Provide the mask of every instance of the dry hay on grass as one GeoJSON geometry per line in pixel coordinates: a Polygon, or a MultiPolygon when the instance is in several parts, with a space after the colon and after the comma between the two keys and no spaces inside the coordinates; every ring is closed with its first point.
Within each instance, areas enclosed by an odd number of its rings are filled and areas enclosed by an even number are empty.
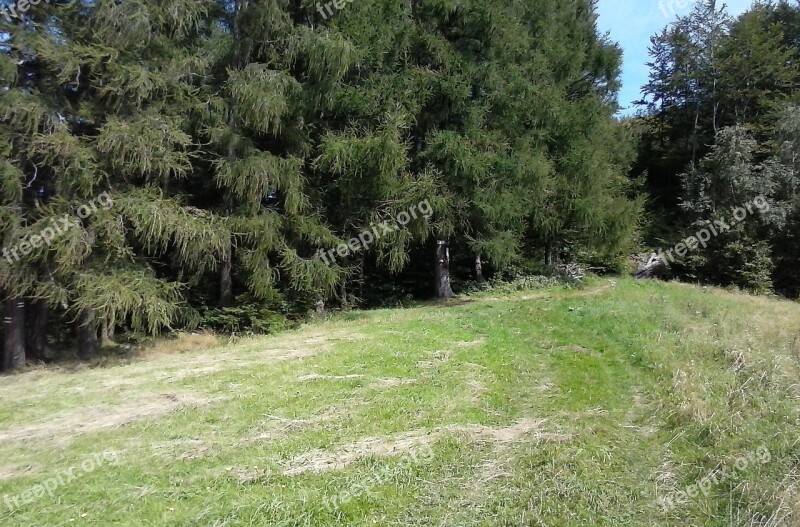
{"type": "Polygon", "coordinates": [[[469,391],[469,395],[468,400],[473,403],[477,403],[481,398],[488,390],[486,386],[482,382],[477,379],[471,378],[466,383],[466,387],[469,391]]]}
{"type": "Polygon", "coordinates": [[[303,382],[314,381],[335,380],[346,380],[363,379],[365,375],[356,374],[335,376],[331,375],[323,375],[314,373],[312,374],[305,375],[297,378],[298,381],[303,382]]]}
{"type": "MultiPolygon", "coordinates": [[[[169,371],[162,374],[162,380],[176,380],[191,376],[212,373],[240,368],[244,366],[261,365],[282,361],[299,360],[313,357],[332,350],[332,342],[339,334],[335,333],[323,334],[315,331],[289,337],[275,338],[274,345],[264,349],[255,349],[257,344],[247,344],[223,349],[224,353],[202,354],[194,356],[188,362],[185,356],[174,357],[168,362],[147,367],[150,371],[157,372],[169,368],[169,371]]],[[[263,346],[263,341],[257,343],[263,346]]]]}
{"type": "MultiPolygon", "coordinates": [[[[238,368],[251,364],[267,364],[278,361],[308,358],[330,350],[332,340],[353,340],[364,339],[362,335],[341,331],[323,331],[319,327],[272,339],[273,346],[263,349],[264,342],[260,341],[237,348],[232,347],[225,350],[225,355],[206,353],[193,354],[189,359],[186,354],[159,354],[157,350],[144,361],[107,368],[88,369],[80,372],[86,381],[87,389],[59,386],[58,390],[72,390],[92,401],[101,400],[111,389],[126,399],[124,403],[110,405],[101,403],[91,407],[81,407],[47,416],[45,421],[0,429],[0,441],[48,440],[67,444],[74,436],[99,430],[117,427],[141,419],[166,414],[184,406],[199,406],[209,403],[209,399],[189,393],[141,394],[136,389],[154,381],[169,382],[196,375],[201,375],[238,368]]],[[[39,398],[53,397],[52,379],[63,374],[59,370],[32,372],[13,377],[12,380],[29,383],[32,377],[42,389],[25,390],[39,398]]],[[[13,390],[16,386],[0,386],[0,398],[6,390],[13,390]]],[[[15,398],[20,393],[14,390],[15,398]]]]}
{"type": "Polygon", "coordinates": [[[153,456],[172,461],[186,461],[206,457],[214,451],[217,445],[212,444],[197,438],[189,438],[158,442],[152,442],[148,444],[150,450],[153,456]]]}
{"type": "MultiPolygon", "coordinates": [[[[365,335],[343,331],[327,331],[313,326],[293,333],[274,337],[265,342],[263,338],[223,348],[208,352],[212,342],[209,334],[187,335],[178,341],[166,341],[127,363],[106,367],[90,368],[83,365],[75,372],[85,379],[85,386],[58,386],[59,393],[76,394],[81,396],[104,395],[111,391],[125,395],[135,389],[154,382],[171,383],[190,377],[205,375],[237,369],[248,366],[268,364],[281,361],[300,360],[316,356],[331,350],[335,341],[358,341],[366,339],[365,335]],[[178,353],[187,342],[195,342],[204,350],[197,353],[178,353]]],[[[65,369],[57,366],[42,370],[35,370],[12,376],[0,386],[0,398],[8,397],[18,401],[31,401],[53,397],[54,379],[60,383],[66,382],[65,369]],[[27,390],[19,390],[18,383],[24,382],[27,390]]]]}
{"type": "Polygon", "coordinates": [[[618,283],[613,280],[609,280],[608,284],[590,288],[576,290],[563,293],[551,290],[546,290],[539,292],[524,294],[515,293],[502,297],[493,296],[482,299],[482,301],[489,302],[503,302],[531,300],[541,299],[576,298],[588,297],[601,295],[615,288],[618,283]]]}
{"type": "MultiPolygon", "coordinates": [[[[322,381],[335,381],[358,380],[365,379],[365,376],[360,374],[338,375],[324,375],[313,373],[298,377],[297,380],[301,382],[322,381]]],[[[379,378],[370,383],[367,388],[380,389],[391,388],[415,383],[417,379],[383,378],[379,378]]]]}
{"type": "Polygon", "coordinates": [[[184,407],[194,407],[206,404],[211,400],[189,393],[175,393],[143,396],[114,406],[104,406],[84,407],[48,416],[47,421],[32,425],[0,429],[0,442],[29,441],[33,439],[42,440],[52,440],[59,443],[68,442],[75,436],[100,430],[121,426],[145,418],[163,415],[184,407]]]}
{"type": "Polygon", "coordinates": [[[146,364],[139,364],[126,367],[124,372],[125,377],[116,377],[105,382],[107,387],[126,386],[135,386],[142,383],[129,380],[134,376],[140,376],[142,382],[151,380],[172,382],[190,377],[222,372],[248,366],[268,364],[275,362],[310,358],[331,350],[333,340],[359,340],[365,338],[361,335],[342,331],[324,332],[318,329],[301,331],[296,334],[276,337],[269,343],[274,345],[264,349],[257,349],[264,345],[263,339],[223,348],[223,353],[203,353],[192,356],[190,360],[184,355],[163,355],[157,362],[146,364]]]}
{"type": "Polygon", "coordinates": [[[529,300],[545,298],[562,298],[566,299],[571,298],[583,298],[597,296],[604,294],[616,288],[617,282],[609,279],[608,284],[601,286],[573,291],[566,294],[560,294],[552,292],[547,292],[524,295],[516,295],[502,300],[510,300],[514,301],[523,300],[529,300]]]}
{"type": "Polygon", "coordinates": [[[655,483],[661,488],[666,487],[672,489],[677,488],[678,480],[678,469],[672,461],[668,460],[664,460],[657,470],[654,476],[655,483]]]}
{"type": "Polygon", "coordinates": [[[234,353],[255,363],[308,358],[331,350],[335,342],[360,342],[369,339],[365,335],[355,332],[343,330],[332,330],[315,327],[311,327],[299,331],[274,337],[267,342],[270,346],[264,350],[264,339],[256,339],[251,342],[246,341],[239,345],[226,349],[226,353],[234,353]]]}
{"type": "MultiPolygon", "coordinates": [[[[419,361],[417,362],[416,367],[423,369],[434,369],[451,361],[457,350],[475,348],[483,345],[487,342],[485,337],[480,337],[474,340],[470,341],[453,342],[453,349],[436,350],[430,354],[431,360],[419,361]]],[[[467,363],[480,368],[484,367],[475,364],[467,363]]]]}
{"type": "Polygon", "coordinates": [[[273,415],[265,415],[266,421],[261,422],[251,433],[246,442],[270,440],[287,437],[291,432],[295,432],[299,430],[314,429],[320,425],[337,421],[352,414],[354,408],[360,404],[354,402],[345,407],[333,406],[319,413],[306,418],[289,418],[273,415]]]}
{"type": "Polygon", "coordinates": [[[157,344],[153,349],[157,354],[170,354],[218,348],[223,344],[218,336],[210,332],[205,331],[196,333],[179,333],[175,338],[159,340],[157,344]]]}
{"type": "Polygon", "coordinates": [[[569,435],[542,431],[542,427],[546,419],[520,419],[509,427],[496,428],[473,424],[465,425],[450,425],[436,428],[432,430],[419,430],[403,433],[389,438],[372,437],[363,439],[335,451],[315,450],[299,455],[284,464],[284,475],[298,475],[306,473],[320,473],[343,469],[357,460],[368,457],[386,457],[411,453],[423,447],[429,446],[446,436],[453,434],[465,435],[467,440],[475,442],[487,442],[499,446],[507,445],[524,439],[535,441],[566,441],[572,437],[569,435]]]}
{"type": "Polygon", "coordinates": [[[477,491],[484,489],[489,483],[496,479],[510,477],[512,474],[506,471],[503,467],[507,464],[507,460],[493,459],[487,459],[482,464],[474,480],[473,488],[477,491]]]}
{"type": "Polygon", "coordinates": [[[380,389],[385,389],[408,385],[416,383],[416,379],[400,378],[381,378],[371,383],[367,388],[380,389]]]}
{"type": "MultiPolygon", "coordinates": [[[[474,504],[483,501],[487,493],[487,488],[493,481],[513,476],[508,467],[513,461],[513,453],[507,448],[512,444],[528,433],[528,428],[532,423],[523,420],[512,426],[495,431],[493,438],[498,447],[495,450],[490,458],[484,460],[473,477],[466,480],[462,486],[465,492],[464,496],[467,503],[474,504]]],[[[571,435],[559,433],[536,432],[533,437],[535,441],[562,442],[571,439],[571,435]]]]}
{"type": "Polygon", "coordinates": [[[0,481],[5,481],[13,479],[18,477],[22,477],[28,475],[32,472],[34,472],[34,467],[30,465],[25,466],[17,465],[0,465],[0,481]]]}
{"type": "Polygon", "coordinates": [[[417,362],[416,366],[423,369],[433,369],[440,366],[444,365],[450,361],[454,353],[450,350],[436,350],[431,355],[432,360],[426,361],[421,361],[417,362]]]}
{"type": "Polygon", "coordinates": [[[468,348],[477,347],[482,345],[486,343],[486,337],[480,337],[476,339],[471,341],[456,342],[454,345],[459,348],[468,348]]]}
{"type": "Polygon", "coordinates": [[[556,351],[566,352],[573,353],[579,355],[598,355],[595,351],[578,344],[573,344],[569,345],[566,345],[556,348],[556,351]]]}

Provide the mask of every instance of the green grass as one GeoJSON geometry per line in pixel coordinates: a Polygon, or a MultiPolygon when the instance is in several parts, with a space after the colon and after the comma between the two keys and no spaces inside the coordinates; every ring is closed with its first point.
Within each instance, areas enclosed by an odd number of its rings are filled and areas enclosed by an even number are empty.
{"type": "Polygon", "coordinates": [[[0,378],[0,496],[16,496],[99,454],[114,453],[116,464],[105,463],[91,471],[74,470],[75,479],[12,511],[0,499],[0,526],[118,525],[123,526],[450,526],[709,525],[775,526],[800,524],[797,484],[800,477],[800,383],[800,304],[676,284],[597,279],[579,289],[557,288],[516,292],[491,291],[446,304],[427,304],[405,309],[349,313],[273,337],[241,341],[230,346],[179,353],[153,353],[124,364],[66,370],[42,369],[0,378]],[[658,501],[699,482],[718,468],[728,473],[704,493],[665,511],[658,501]],[[737,457],[768,447],[771,460],[734,470],[737,457]],[[326,507],[325,500],[347,490],[359,495],[337,507],[326,507]]]}

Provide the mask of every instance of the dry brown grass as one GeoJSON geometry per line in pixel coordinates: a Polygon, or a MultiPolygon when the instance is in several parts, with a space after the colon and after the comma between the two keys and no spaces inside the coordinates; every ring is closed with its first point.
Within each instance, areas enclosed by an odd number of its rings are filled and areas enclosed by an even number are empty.
{"type": "Polygon", "coordinates": [[[30,425],[0,429],[0,442],[11,441],[30,441],[34,440],[49,441],[62,445],[68,444],[78,435],[116,427],[141,419],[165,414],[184,406],[195,407],[210,403],[210,399],[186,392],[184,393],[168,393],[156,395],[150,394],[135,398],[118,405],[100,405],[79,408],[50,415],[43,421],[30,425]]]}
{"type": "Polygon", "coordinates": [[[172,338],[159,340],[149,352],[155,354],[170,354],[194,351],[200,351],[221,347],[225,341],[215,334],[207,331],[201,332],[179,333],[172,338]]]}
{"type": "Polygon", "coordinates": [[[441,426],[430,430],[416,430],[399,434],[389,437],[369,437],[333,450],[313,450],[295,457],[284,464],[284,474],[289,476],[307,473],[320,473],[335,470],[342,470],[357,460],[368,457],[385,457],[406,454],[430,446],[446,436],[454,434],[464,437],[467,441],[491,443],[496,446],[500,446],[523,440],[530,441],[560,442],[569,440],[572,436],[568,434],[541,430],[546,420],[526,418],[519,420],[510,426],[497,428],[474,424],[441,426]]]}

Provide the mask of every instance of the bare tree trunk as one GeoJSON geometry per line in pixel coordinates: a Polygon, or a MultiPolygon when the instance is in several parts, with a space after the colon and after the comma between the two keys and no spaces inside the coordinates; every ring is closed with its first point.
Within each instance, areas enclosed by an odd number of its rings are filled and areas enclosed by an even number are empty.
{"type": "Polygon", "coordinates": [[[97,328],[97,324],[94,313],[91,309],[85,308],[80,313],[78,320],[76,329],[78,345],[78,357],[82,360],[90,360],[95,357],[98,347],[97,328]]]}
{"type": "Polygon", "coordinates": [[[695,106],[695,116],[694,125],[692,133],[692,165],[696,165],[696,160],[698,148],[698,140],[697,136],[699,124],[700,110],[700,104],[698,101],[695,106]]]}
{"type": "Polygon", "coordinates": [[[32,306],[32,317],[30,339],[30,358],[35,361],[43,361],[46,359],[47,345],[47,333],[49,321],[49,307],[45,300],[39,299],[34,302],[32,306]]]}
{"type": "Polygon", "coordinates": [[[436,253],[435,277],[436,281],[435,293],[437,298],[454,298],[456,295],[452,292],[450,273],[450,261],[449,248],[447,242],[442,240],[437,240],[436,253]]]}
{"type": "Polygon", "coordinates": [[[358,289],[358,301],[363,303],[364,295],[365,275],[366,257],[366,253],[362,252],[361,256],[361,260],[359,268],[358,289]]]}
{"type": "Polygon", "coordinates": [[[3,370],[8,372],[23,367],[26,361],[25,350],[25,301],[11,296],[5,301],[4,328],[3,370]]]}
{"type": "Polygon", "coordinates": [[[557,266],[556,250],[552,241],[547,241],[545,245],[545,265],[549,268],[553,268],[557,266]]]}
{"type": "Polygon", "coordinates": [[[482,265],[481,254],[477,254],[475,260],[474,264],[475,272],[475,279],[478,284],[484,284],[484,278],[483,274],[482,265]]]}
{"type": "Polygon", "coordinates": [[[233,258],[233,250],[231,246],[228,252],[228,257],[224,260],[223,260],[220,272],[220,297],[219,302],[221,307],[229,307],[233,302],[232,262],[233,258]]]}
{"type": "MultiPolygon", "coordinates": [[[[47,358],[49,317],[50,313],[49,307],[47,303],[44,299],[32,299],[29,305],[32,310],[32,319],[30,322],[29,342],[28,342],[30,354],[29,359],[36,361],[45,361],[47,358]]],[[[45,282],[51,280],[51,273],[47,264],[41,264],[38,270],[38,277],[40,281],[45,282]]]]}
{"type": "Polygon", "coordinates": [[[100,346],[103,347],[114,346],[115,344],[113,340],[114,332],[114,328],[107,319],[103,319],[100,324],[100,346]]]}
{"type": "Polygon", "coordinates": [[[348,293],[347,286],[347,281],[343,280],[340,285],[340,292],[339,290],[340,301],[343,308],[346,309],[349,307],[348,293]]]}
{"type": "MultiPolygon", "coordinates": [[[[233,243],[230,239],[227,253],[227,257],[223,260],[220,271],[220,288],[219,303],[220,307],[227,307],[233,304],[234,299],[233,294],[232,269],[233,261],[233,243]]],[[[241,59],[241,48],[242,42],[240,12],[247,6],[247,0],[234,0],[233,5],[234,14],[232,23],[233,45],[233,55],[232,60],[234,68],[240,67],[241,59]]],[[[228,124],[231,131],[236,130],[237,118],[236,108],[231,100],[229,107],[228,124]]],[[[229,162],[232,166],[237,161],[237,154],[234,141],[229,138],[227,157],[229,162]]],[[[229,211],[233,209],[233,199],[229,191],[226,197],[227,207],[229,211]]]]}

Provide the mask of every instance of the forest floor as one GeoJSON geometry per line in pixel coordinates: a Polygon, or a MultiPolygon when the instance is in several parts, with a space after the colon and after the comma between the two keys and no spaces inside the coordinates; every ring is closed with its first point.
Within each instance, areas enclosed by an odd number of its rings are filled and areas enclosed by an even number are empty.
{"type": "Polygon", "coordinates": [[[346,313],[279,335],[238,341],[230,345],[182,352],[156,351],[131,360],[87,366],[38,369],[0,378],[0,525],[4,526],[579,526],[583,525],[756,526],[800,525],[800,397],[800,303],[670,283],[597,278],[578,288],[558,287],[522,292],[487,291],[444,304],[422,304],[410,308],[346,313]]]}

